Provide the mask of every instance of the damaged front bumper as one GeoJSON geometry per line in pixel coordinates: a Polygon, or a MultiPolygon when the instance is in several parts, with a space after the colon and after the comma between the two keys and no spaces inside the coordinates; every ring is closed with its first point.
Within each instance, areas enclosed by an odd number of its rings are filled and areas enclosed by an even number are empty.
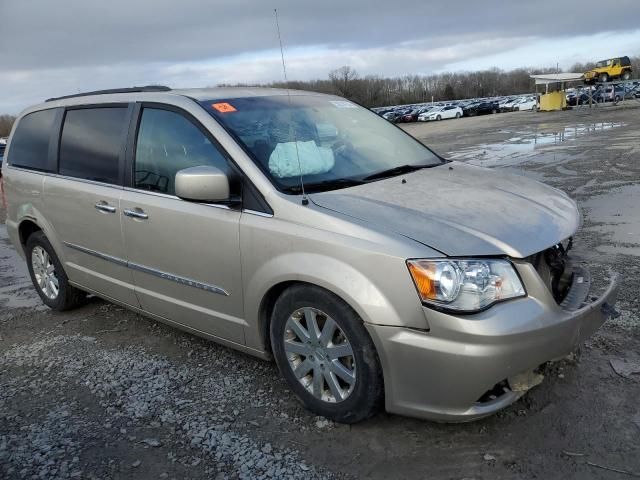
{"type": "Polygon", "coordinates": [[[384,372],[386,407],[388,412],[440,421],[457,422],[469,421],[489,415],[514,402],[541,379],[527,375],[543,363],[565,356],[596,331],[606,319],[616,314],[614,308],[619,282],[617,275],[612,275],[608,287],[602,296],[579,308],[570,310],[557,304],[531,264],[526,262],[514,262],[528,290],[528,297],[498,304],[488,310],[471,315],[453,315],[424,308],[429,327],[428,331],[368,324],[366,326],[379,352],[384,372]]]}

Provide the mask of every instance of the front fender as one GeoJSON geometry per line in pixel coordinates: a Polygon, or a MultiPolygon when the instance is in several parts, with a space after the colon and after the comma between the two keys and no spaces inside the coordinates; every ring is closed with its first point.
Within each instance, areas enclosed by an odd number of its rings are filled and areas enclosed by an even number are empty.
{"type": "Polygon", "coordinates": [[[261,304],[271,289],[286,282],[304,282],[322,287],[338,296],[351,306],[364,322],[373,324],[411,327],[426,330],[428,326],[413,285],[407,272],[403,272],[407,282],[403,285],[399,285],[396,291],[387,293],[377,286],[374,281],[348,263],[330,256],[305,252],[283,254],[265,261],[257,270],[253,271],[250,278],[245,282],[245,316],[250,326],[246,336],[247,345],[256,348],[264,348],[264,340],[261,335],[262,327],[259,323],[261,304]],[[395,297],[406,295],[406,303],[395,297]]]}

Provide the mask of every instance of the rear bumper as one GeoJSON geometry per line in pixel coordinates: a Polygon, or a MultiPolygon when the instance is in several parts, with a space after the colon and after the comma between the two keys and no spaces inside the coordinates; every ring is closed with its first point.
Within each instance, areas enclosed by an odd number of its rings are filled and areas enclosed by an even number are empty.
{"type": "Polygon", "coordinates": [[[533,296],[496,305],[482,313],[465,316],[455,316],[424,309],[431,326],[431,331],[366,324],[367,328],[378,350],[384,370],[386,408],[388,412],[440,421],[457,422],[469,421],[489,415],[516,401],[525,392],[506,389],[505,393],[492,400],[480,402],[480,398],[495,385],[516,375],[531,371],[546,362],[563,357],[596,331],[612,313],[618,289],[618,278],[614,275],[605,293],[595,301],[575,311],[563,310],[555,304],[549,306],[533,296]]]}

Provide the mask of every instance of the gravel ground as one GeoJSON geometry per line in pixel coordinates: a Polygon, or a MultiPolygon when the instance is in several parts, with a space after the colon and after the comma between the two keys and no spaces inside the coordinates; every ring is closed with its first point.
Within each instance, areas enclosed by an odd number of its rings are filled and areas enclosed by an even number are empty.
{"type": "Polygon", "coordinates": [[[640,123],[640,108],[631,107],[599,108],[592,112],[517,113],[405,126],[406,130],[445,156],[531,176],[565,190],[581,204],[585,225],[576,238],[574,255],[590,267],[603,286],[609,267],[625,275],[619,298],[620,317],[607,323],[576,355],[547,367],[545,382],[509,408],[487,419],[465,425],[445,425],[383,414],[355,426],[338,425],[307,413],[290,395],[275,366],[156,323],[98,299],[77,310],[59,315],[43,307],[29,282],[25,266],[8,244],[0,210],[0,478],[200,479],[209,478],[440,478],[444,479],[557,478],[626,478],[610,468],[640,475],[640,377],[632,367],[640,361],[640,280],[640,123]]]}

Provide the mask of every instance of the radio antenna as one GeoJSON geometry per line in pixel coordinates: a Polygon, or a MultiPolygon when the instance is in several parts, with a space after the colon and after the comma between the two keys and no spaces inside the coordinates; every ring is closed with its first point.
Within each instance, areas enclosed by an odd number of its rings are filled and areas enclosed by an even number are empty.
{"type": "Polygon", "coordinates": [[[290,131],[293,135],[294,142],[297,160],[299,168],[302,197],[302,205],[308,205],[309,201],[306,195],[304,185],[297,140],[295,132],[295,129],[292,124],[292,107],[289,84],[286,68],[283,45],[281,35],[277,7],[274,10],[277,32],[281,55],[283,74],[285,82],[290,114],[289,115],[290,131]]]}

